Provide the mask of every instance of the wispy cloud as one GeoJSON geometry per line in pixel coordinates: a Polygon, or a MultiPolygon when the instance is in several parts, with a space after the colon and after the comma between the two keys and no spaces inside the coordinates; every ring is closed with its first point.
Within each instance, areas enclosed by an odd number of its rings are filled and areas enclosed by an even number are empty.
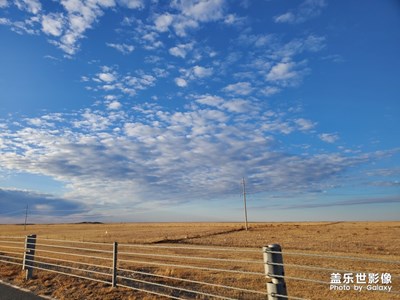
{"type": "Polygon", "coordinates": [[[295,86],[299,84],[304,76],[309,72],[309,69],[305,67],[305,60],[297,63],[292,61],[284,61],[276,64],[272,67],[266,76],[266,80],[271,83],[277,84],[277,85],[285,87],[290,86],[295,86]]]}
{"type": "Polygon", "coordinates": [[[42,7],[40,1],[36,0],[16,0],[15,3],[16,6],[21,10],[25,10],[30,13],[34,14],[38,14],[41,11],[42,7]]]}
{"type": "Polygon", "coordinates": [[[183,58],[184,59],[189,51],[193,49],[193,43],[188,43],[186,44],[180,44],[176,46],[169,49],[169,53],[174,56],[183,58]]]}
{"type": "MultiPolygon", "coordinates": [[[[40,1],[34,0],[19,0],[14,2],[15,6],[20,10],[31,14],[32,16],[22,21],[7,20],[7,22],[2,22],[3,25],[9,25],[15,31],[19,33],[38,34],[42,32],[50,37],[49,41],[70,56],[76,54],[80,47],[79,43],[85,36],[86,31],[93,28],[94,25],[103,14],[105,10],[115,7],[117,4],[132,9],[139,9],[143,8],[143,2],[138,0],[118,0],[116,3],[114,0],[84,1],[64,0],[59,3],[63,10],[58,12],[46,13],[42,6],[40,1]]],[[[123,52],[132,51],[128,45],[115,45],[115,47],[123,52]]],[[[6,1],[2,0],[0,7],[6,7],[10,4],[6,1]]]]}
{"type": "Polygon", "coordinates": [[[158,32],[164,33],[173,30],[178,37],[185,37],[188,35],[188,31],[199,28],[201,24],[214,21],[223,20],[225,16],[224,11],[225,5],[223,0],[198,0],[182,1],[174,1],[170,3],[171,12],[166,12],[154,15],[154,29],[158,32]]]}
{"type": "Polygon", "coordinates": [[[132,97],[136,95],[140,91],[145,90],[155,85],[157,78],[156,76],[162,77],[163,73],[161,69],[154,69],[152,74],[147,74],[140,69],[135,71],[135,74],[128,73],[120,74],[116,68],[106,66],[102,66],[100,72],[94,75],[81,77],[81,81],[85,83],[86,88],[100,94],[109,99],[115,99],[123,95],[126,95],[132,97]]]}
{"type": "Polygon", "coordinates": [[[329,143],[335,143],[339,138],[340,137],[336,134],[330,133],[321,133],[320,135],[319,133],[319,138],[323,141],[329,143]]]}
{"type": "Polygon", "coordinates": [[[273,18],[276,23],[284,23],[295,24],[302,23],[321,14],[322,10],[326,5],[326,0],[305,0],[296,10],[292,10],[282,14],[278,15],[273,18]]]}
{"type": "Polygon", "coordinates": [[[120,44],[110,43],[106,43],[106,45],[115,49],[123,54],[129,54],[134,51],[135,47],[133,45],[129,45],[124,43],[120,44]]]}
{"type": "MultiPolygon", "coordinates": [[[[244,31],[237,40],[237,50],[244,46],[252,48],[252,52],[240,53],[231,53],[221,64],[220,69],[224,70],[235,66],[236,70],[242,66],[236,62],[240,59],[250,62],[243,65],[243,72],[238,72],[234,73],[234,77],[240,82],[250,82],[253,89],[260,96],[272,96],[281,92],[286,88],[299,86],[305,76],[311,73],[310,63],[309,59],[304,59],[304,53],[310,58],[326,48],[326,41],[325,37],[312,34],[307,35],[303,37],[286,40],[275,34],[254,34],[249,31],[244,31]]],[[[235,83],[231,83],[232,88],[235,83]]]]}
{"type": "Polygon", "coordinates": [[[208,0],[204,1],[200,0],[195,0],[183,1],[179,0],[174,2],[173,2],[172,6],[180,10],[182,14],[189,18],[199,21],[205,22],[212,21],[220,20],[223,16],[224,4],[224,0],[208,0]]]}
{"type": "Polygon", "coordinates": [[[361,205],[363,206],[368,205],[381,204],[400,203],[400,197],[390,196],[385,196],[381,197],[370,197],[360,198],[345,200],[339,200],[332,201],[326,200],[326,202],[319,202],[321,201],[315,202],[298,204],[284,207],[286,209],[290,209],[309,208],[330,207],[341,206],[339,207],[346,206],[354,206],[361,205]]]}
{"type": "Polygon", "coordinates": [[[0,8],[4,8],[8,6],[9,4],[7,0],[0,0],[0,8]]]}
{"type": "MultiPolygon", "coordinates": [[[[145,1],[143,0],[117,0],[117,2],[123,6],[128,8],[131,9],[140,9],[144,8],[145,4],[145,1]]],[[[104,0],[102,1],[109,2],[113,3],[113,0],[104,0]]]]}
{"type": "Polygon", "coordinates": [[[264,113],[259,104],[243,99],[230,99],[209,95],[197,95],[186,110],[171,112],[151,104],[135,105],[131,111],[122,111],[118,102],[109,102],[107,110],[94,110],[88,109],[70,114],[50,114],[34,119],[27,119],[17,128],[4,124],[0,136],[1,146],[0,163],[4,169],[45,175],[65,183],[68,192],[64,195],[64,199],[78,199],[87,204],[114,202],[123,205],[129,203],[133,205],[153,201],[185,201],[191,199],[224,197],[237,192],[238,177],[246,176],[254,192],[277,191],[304,192],[315,188],[324,189],[326,181],[340,180],[341,174],[354,166],[369,162],[381,154],[346,155],[342,153],[296,155],[287,153],[276,147],[278,143],[277,132],[286,130],[286,134],[300,133],[314,129],[314,122],[288,114],[272,112],[264,113]]]}
{"type": "Polygon", "coordinates": [[[237,82],[239,83],[231,84],[229,85],[224,88],[224,91],[228,93],[232,93],[238,95],[244,95],[242,96],[248,95],[252,92],[253,88],[252,89],[251,83],[247,82],[237,82]]]}

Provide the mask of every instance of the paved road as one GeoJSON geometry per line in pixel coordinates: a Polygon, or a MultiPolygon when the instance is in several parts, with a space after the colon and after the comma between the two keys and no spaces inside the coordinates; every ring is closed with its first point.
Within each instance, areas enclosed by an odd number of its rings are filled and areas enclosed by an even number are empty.
{"type": "Polygon", "coordinates": [[[29,292],[27,292],[11,287],[11,286],[0,283],[0,300],[41,300],[46,299],[41,297],[40,297],[29,292]]]}

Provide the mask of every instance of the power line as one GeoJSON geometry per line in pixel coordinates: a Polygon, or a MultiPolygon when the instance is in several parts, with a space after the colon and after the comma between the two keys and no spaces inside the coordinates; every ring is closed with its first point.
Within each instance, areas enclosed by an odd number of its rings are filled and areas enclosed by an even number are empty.
{"type": "Polygon", "coordinates": [[[248,229],[248,225],[247,212],[246,195],[246,191],[245,180],[244,176],[242,180],[243,188],[243,193],[244,209],[245,224],[245,228],[246,232],[248,229]]]}

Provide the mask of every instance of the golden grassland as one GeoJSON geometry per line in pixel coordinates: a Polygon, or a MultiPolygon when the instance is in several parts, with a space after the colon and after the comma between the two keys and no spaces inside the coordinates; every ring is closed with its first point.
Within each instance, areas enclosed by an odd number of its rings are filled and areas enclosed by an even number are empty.
{"type": "MultiPolygon", "coordinates": [[[[126,223],[104,224],[66,224],[28,225],[26,232],[23,225],[0,225],[0,236],[22,236],[33,232],[43,238],[110,243],[116,241],[120,243],[147,244],[183,244],[209,246],[258,248],[274,243],[279,243],[284,251],[331,255],[364,257],[400,261],[400,222],[392,222],[335,222],[269,223],[251,223],[249,232],[244,230],[242,224],[236,223],[126,223]]],[[[34,280],[24,281],[19,266],[6,265],[1,263],[0,278],[28,288],[39,294],[47,295],[59,299],[125,299],[129,300],[142,299],[160,299],[153,296],[122,288],[112,289],[107,285],[68,277],[37,270],[34,280]]],[[[382,273],[387,272],[393,274],[393,290],[400,290],[400,276],[400,264],[371,263],[354,260],[317,259],[308,257],[284,255],[284,261],[288,264],[312,265],[345,270],[356,270],[382,273]]],[[[287,280],[288,291],[289,295],[305,298],[322,299],[400,299],[400,295],[369,291],[357,292],[330,292],[329,287],[309,282],[301,282],[293,280],[287,280]]],[[[239,275],[225,277],[221,274],[207,275],[203,272],[189,273],[179,268],[148,268],[158,274],[206,281],[211,279],[215,283],[224,284],[234,281],[234,285],[260,290],[265,288],[265,279],[250,280],[239,275]]],[[[320,273],[310,270],[286,267],[286,276],[316,279],[329,282],[331,271],[320,273]]],[[[231,258],[247,259],[241,253],[236,253],[231,258]]],[[[263,265],[255,267],[255,271],[263,272],[263,265]]],[[[264,299],[259,297],[249,298],[247,296],[242,299],[264,299]]],[[[260,250],[259,258],[262,263],[262,254],[260,250]]],[[[256,254],[252,259],[258,259],[256,254]]]]}

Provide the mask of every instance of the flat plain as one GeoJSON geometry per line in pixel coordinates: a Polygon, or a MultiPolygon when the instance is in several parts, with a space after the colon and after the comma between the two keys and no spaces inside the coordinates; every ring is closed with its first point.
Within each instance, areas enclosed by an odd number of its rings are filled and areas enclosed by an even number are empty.
{"type": "MultiPolygon", "coordinates": [[[[392,290],[400,291],[400,221],[392,222],[351,222],[251,223],[248,231],[244,230],[243,224],[235,223],[125,223],[103,224],[56,224],[28,225],[25,231],[24,225],[0,225],[0,236],[24,236],[31,233],[37,234],[39,238],[108,243],[116,241],[121,244],[168,245],[201,245],[201,247],[223,247],[260,250],[259,253],[251,254],[251,259],[260,261],[260,266],[253,267],[256,272],[264,272],[261,247],[274,243],[281,244],[284,254],[285,274],[288,278],[307,278],[315,281],[314,282],[287,279],[288,295],[311,299],[400,299],[400,295],[376,291],[367,291],[365,283],[363,292],[330,290],[330,285],[319,284],[315,280],[329,282],[334,269],[379,273],[390,273],[392,290]],[[354,259],[342,259],[308,256],[309,253],[326,256],[341,256],[372,259],[371,262],[354,259]],[[307,268],[299,268],[295,265],[316,266],[327,268],[322,272],[307,268]],[[396,261],[397,263],[387,264],[378,260],[396,261]],[[300,253],[306,256],[287,254],[288,253],[300,253]]],[[[37,271],[33,280],[25,281],[19,266],[1,263],[0,278],[28,288],[37,293],[61,299],[160,299],[159,297],[145,294],[122,288],[113,289],[104,284],[77,279],[43,271],[37,271]]],[[[252,280],[240,276],[225,278],[223,274],[214,274],[211,282],[223,284],[233,280],[235,285],[258,290],[265,290],[266,278],[260,278],[252,280]]],[[[212,278],[200,272],[196,273],[173,268],[163,268],[159,266],[154,272],[163,275],[189,278],[193,280],[206,281],[212,278]]],[[[232,259],[247,259],[246,254],[240,252],[233,254],[232,259]]],[[[264,299],[259,297],[243,296],[243,299],[264,299]]],[[[193,252],[185,255],[195,255],[193,252]]]]}

